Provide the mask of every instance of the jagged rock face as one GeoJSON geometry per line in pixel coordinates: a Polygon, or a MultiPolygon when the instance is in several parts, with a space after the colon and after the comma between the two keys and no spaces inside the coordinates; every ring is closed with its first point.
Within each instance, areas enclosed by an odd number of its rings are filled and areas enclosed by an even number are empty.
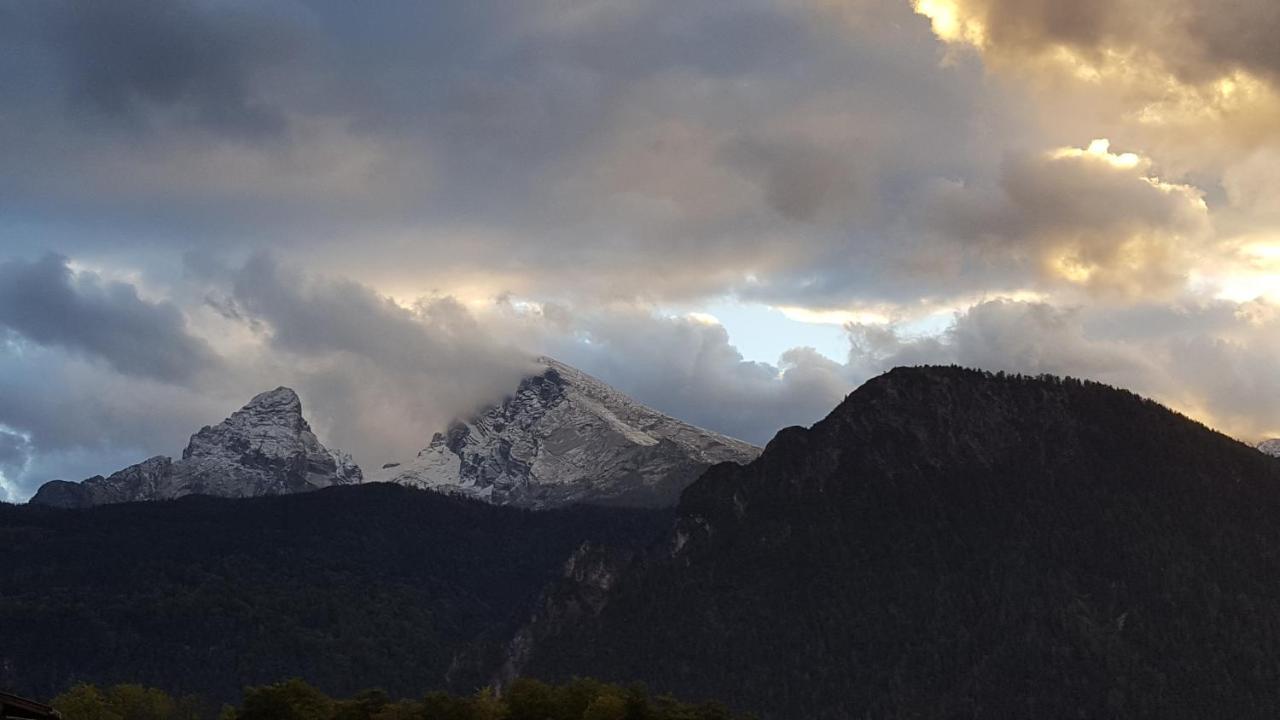
{"type": "Polygon", "coordinates": [[[78,483],[53,481],[42,486],[30,502],[65,507],[81,507],[122,502],[169,499],[194,494],[228,497],[243,497],[301,492],[328,486],[361,483],[362,473],[347,454],[325,448],[316,437],[303,417],[300,400],[293,390],[283,387],[260,394],[221,423],[203,428],[193,436],[178,462],[163,456],[154,457],[104,478],[97,476],[78,483]]]}
{"type": "Polygon", "coordinates": [[[1257,447],[1261,452],[1276,457],[1280,457],[1280,438],[1276,438],[1262,441],[1257,447]]]}
{"type": "Polygon", "coordinates": [[[175,464],[173,490],[177,495],[204,494],[233,497],[288,493],[362,481],[361,472],[348,455],[326,449],[318,440],[303,417],[299,397],[289,388],[280,388],[257,396],[246,406],[218,425],[203,428],[192,437],[179,462],[175,464]]]}
{"type": "Polygon", "coordinates": [[[491,686],[501,691],[506,689],[529,668],[535,652],[547,641],[564,643],[568,635],[573,635],[572,643],[590,642],[590,635],[584,631],[595,623],[609,602],[611,592],[635,559],[635,551],[585,542],[564,564],[560,578],[543,590],[527,622],[520,626],[502,649],[498,658],[499,665],[489,681],[491,686]]]}
{"type": "Polygon", "coordinates": [[[538,508],[580,503],[659,507],[675,504],[681,491],[708,467],[721,462],[748,462],[759,454],[758,447],[684,423],[645,406],[575,368],[544,358],[545,371],[524,379],[514,393],[499,404],[480,413],[467,422],[454,422],[445,433],[437,434],[414,462],[395,468],[376,479],[470,496],[496,503],[538,508]]]}

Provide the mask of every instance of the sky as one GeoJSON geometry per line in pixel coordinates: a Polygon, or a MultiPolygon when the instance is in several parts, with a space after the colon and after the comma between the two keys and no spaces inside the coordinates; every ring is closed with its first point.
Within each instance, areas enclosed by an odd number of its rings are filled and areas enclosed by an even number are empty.
{"type": "Polygon", "coordinates": [[[43,481],[109,473],[155,454],[179,454],[189,435],[278,384],[296,388],[319,438],[368,467],[409,458],[447,423],[505,395],[544,353],[578,366],[661,411],[760,444],[783,426],[814,423],[861,382],[898,364],[953,363],[993,370],[1074,375],[1130,388],[1247,442],[1280,434],[1280,43],[1280,5],[1271,0],[736,0],[556,0],[352,3],[346,0],[118,0],[108,3],[51,0],[0,4],[0,500],[25,501],[43,481]]]}

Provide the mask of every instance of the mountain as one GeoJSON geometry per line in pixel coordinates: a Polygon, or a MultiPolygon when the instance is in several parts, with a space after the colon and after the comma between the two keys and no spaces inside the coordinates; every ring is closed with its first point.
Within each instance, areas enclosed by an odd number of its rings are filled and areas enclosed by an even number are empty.
{"type": "Polygon", "coordinates": [[[445,433],[437,433],[411,464],[389,466],[370,478],[479,498],[498,504],[538,508],[580,503],[651,507],[674,505],[681,491],[707,468],[720,462],[743,463],[754,459],[761,452],[755,446],[684,423],[645,406],[590,375],[552,359],[541,358],[546,370],[522,380],[513,394],[464,422],[453,422],[445,433]]]}
{"type": "Polygon", "coordinates": [[[0,688],[48,699],[77,682],[146,684],[177,694],[200,694],[214,707],[239,700],[242,687],[300,677],[331,693],[346,695],[377,686],[397,697],[417,697],[444,686],[455,656],[490,634],[510,633],[541,588],[555,578],[561,565],[584,541],[621,547],[644,546],[671,526],[672,511],[585,507],[533,512],[386,484],[330,487],[306,493],[239,499],[192,496],[170,501],[117,504],[72,511],[38,505],[0,505],[0,688]]]}
{"type": "Polygon", "coordinates": [[[221,423],[205,427],[192,436],[179,461],[158,455],[106,477],[96,476],[79,483],[56,480],[44,484],[33,497],[31,503],[73,508],[124,502],[167,499],[194,494],[228,497],[244,497],[300,492],[329,486],[361,483],[362,474],[349,455],[323,447],[304,418],[300,401],[294,390],[282,387],[260,394],[221,423]]]}
{"type": "Polygon", "coordinates": [[[863,385],[813,428],[784,428],[751,465],[715,465],[683,493],[672,532],[645,550],[582,547],[506,648],[498,679],[528,674],[548,680],[587,674],[605,680],[636,680],[683,697],[727,697],[764,718],[943,717],[1060,717],[1280,717],[1280,463],[1148,400],[1100,384],[1053,378],[995,375],[956,368],[898,368],[863,385]]]}
{"type": "Polygon", "coordinates": [[[1276,438],[1263,441],[1257,447],[1258,450],[1266,454],[1276,457],[1280,457],[1280,438],[1276,438]]]}

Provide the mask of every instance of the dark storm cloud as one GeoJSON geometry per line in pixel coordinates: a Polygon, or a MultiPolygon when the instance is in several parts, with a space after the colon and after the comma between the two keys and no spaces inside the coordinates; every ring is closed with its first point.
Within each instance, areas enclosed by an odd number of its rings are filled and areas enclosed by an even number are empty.
{"type": "Polygon", "coordinates": [[[1280,44],[1276,43],[1275,30],[1280,27],[1280,5],[1266,0],[1254,0],[1250,2],[1210,2],[1203,0],[1195,3],[1186,27],[1202,57],[1225,68],[1236,66],[1269,76],[1273,83],[1280,85],[1280,44]]]}
{"type": "Polygon", "coordinates": [[[254,95],[254,75],[285,51],[292,38],[269,13],[255,12],[247,5],[151,0],[123,0],[104,3],[69,0],[39,4],[52,49],[61,56],[72,113],[97,111],[110,118],[145,126],[153,111],[176,110],[190,122],[235,135],[255,136],[280,131],[285,123],[279,113],[254,95]]]}
{"type": "Polygon", "coordinates": [[[185,382],[219,362],[206,342],[188,332],[182,312],[170,302],[150,302],[140,297],[135,287],[126,283],[106,281],[91,272],[75,272],[69,267],[67,258],[50,253],[35,261],[16,259],[0,263],[0,324],[40,345],[59,347],[88,357],[103,360],[122,373],[173,382],[185,382]]]}
{"type": "MultiPolygon", "coordinates": [[[[688,298],[730,293],[778,304],[837,306],[870,302],[908,302],[1040,285],[1074,262],[1093,288],[1164,293],[1186,277],[1183,241],[1201,231],[1196,219],[1140,176],[1043,160],[1044,145],[972,57],[943,63],[927,21],[903,2],[561,2],[383,3],[309,2],[294,4],[128,2],[34,5],[6,11],[17,24],[52,27],[35,39],[3,34],[15,76],[34,77],[10,115],[0,113],[0,139],[15,157],[0,170],[0,192],[10,198],[9,217],[60,235],[61,247],[156,255],[198,248],[240,259],[263,245],[306,256],[309,265],[404,293],[457,284],[567,300],[688,298]],[[109,131],[111,116],[147,118],[155,131],[125,141],[109,131]],[[68,127],[40,94],[79,97],[77,117],[68,127]],[[815,8],[855,8],[847,27],[815,8]],[[262,134],[265,116],[287,124],[285,132],[262,134]]],[[[1063,42],[1089,43],[1127,28],[1096,2],[1064,10],[973,1],[974,12],[989,7],[1011,38],[1032,36],[1041,24],[1063,42]]]]}
{"type": "Polygon", "coordinates": [[[35,37],[3,36],[24,99],[0,118],[0,142],[12,148],[13,161],[0,168],[0,191],[10,199],[9,218],[55,234],[68,252],[174,253],[199,247],[241,258],[263,244],[308,255],[310,264],[386,285],[436,287],[470,274],[500,290],[582,297],[692,297],[730,291],[747,275],[773,275],[781,288],[791,276],[851,277],[831,257],[862,267],[887,244],[884,223],[933,172],[957,173],[973,149],[952,143],[946,134],[982,107],[977,66],[941,68],[927,24],[903,3],[889,3],[855,39],[826,27],[803,4],[756,0],[738,3],[635,2],[383,3],[310,2],[294,4],[128,2],[36,5],[8,10],[15,20],[47,28],[35,37]],[[112,131],[123,121],[146,129],[131,135],[112,131]]]}
{"type": "Polygon", "coordinates": [[[771,208],[787,219],[797,221],[815,221],[822,211],[835,205],[847,207],[856,203],[857,188],[854,184],[854,171],[849,158],[831,153],[819,144],[800,140],[770,142],[746,138],[738,138],[727,143],[723,149],[726,160],[739,167],[762,186],[764,198],[771,208]]]}

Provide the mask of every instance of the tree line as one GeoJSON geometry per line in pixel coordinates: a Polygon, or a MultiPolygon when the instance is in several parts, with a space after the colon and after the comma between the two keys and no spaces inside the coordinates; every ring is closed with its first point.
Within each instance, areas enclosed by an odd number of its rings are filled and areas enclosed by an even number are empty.
{"type": "Polygon", "coordinates": [[[246,688],[241,705],[224,705],[219,711],[210,708],[197,696],[174,696],[160,689],[134,684],[121,684],[103,689],[91,684],[79,684],[50,701],[66,720],[748,720],[716,703],[688,704],[666,696],[651,695],[643,685],[620,686],[587,679],[576,679],[558,686],[522,678],[500,695],[486,689],[466,697],[437,691],[415,700],[393,700],[384,690],[365,690],[349,698],[336,699],[298,678],[272,684],[246,688]]]}

